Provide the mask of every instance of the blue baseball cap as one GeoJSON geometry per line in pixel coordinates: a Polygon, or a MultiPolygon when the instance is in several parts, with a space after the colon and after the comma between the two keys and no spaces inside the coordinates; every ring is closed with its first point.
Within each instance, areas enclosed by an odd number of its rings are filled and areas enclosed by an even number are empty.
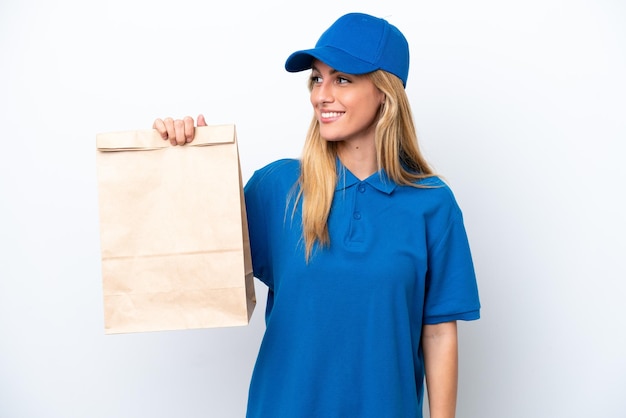
{"type": "Polygon", "coordinates": [[[393,74],[400,78],[406,88],[409,66],[409,49],[407,40],[401,32],[386,20],[362,13],[349,13],[336,20],[320,37],[315,48],[297,51],[290,55],[286,61],[285,68],[288,72],[297,72],[310,69],[314,59],[318,59],[338,71],[350,74],[364,74],[381,69],[393,74]]]}

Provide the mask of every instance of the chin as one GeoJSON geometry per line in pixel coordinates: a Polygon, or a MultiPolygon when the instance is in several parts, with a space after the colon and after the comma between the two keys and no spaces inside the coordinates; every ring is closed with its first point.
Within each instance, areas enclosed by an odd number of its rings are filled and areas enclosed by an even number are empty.
{"type": "Polygon", "coordinates": [[[343,140],[344,136],[339,134],[335,132],[323,132],[326,130],[322,129],[320,131],[320,135],[322,139],[328,142],[338,142],[343,140]]]}

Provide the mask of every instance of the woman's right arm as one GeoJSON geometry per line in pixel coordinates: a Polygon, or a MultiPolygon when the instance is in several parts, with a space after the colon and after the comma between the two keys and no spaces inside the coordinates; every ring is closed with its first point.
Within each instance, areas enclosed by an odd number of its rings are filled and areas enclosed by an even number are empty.
{"type": "MultiPolygon", "coordinates": [[[[153,129],[156,129],[164,140],[169,140],[172,145],[183,145],[192,141],[194,137],[195,133],[194,118],[187,116],[182,119],[174,119],[170,117],[163,119],[156,119],[153,124],[153,129]]],[[[204,116],[202,114],[197,117],[197,126],[207,126],[204,116]]]]}

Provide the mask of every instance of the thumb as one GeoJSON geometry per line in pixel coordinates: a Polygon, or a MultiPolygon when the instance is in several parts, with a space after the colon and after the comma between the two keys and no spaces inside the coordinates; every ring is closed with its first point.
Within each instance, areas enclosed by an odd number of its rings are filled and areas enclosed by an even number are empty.
{"type": "Polygon", "coordinates": [[[204,115],[200,114],[197,119],[197,126],[207,126],[207,124],[204,115]]]}

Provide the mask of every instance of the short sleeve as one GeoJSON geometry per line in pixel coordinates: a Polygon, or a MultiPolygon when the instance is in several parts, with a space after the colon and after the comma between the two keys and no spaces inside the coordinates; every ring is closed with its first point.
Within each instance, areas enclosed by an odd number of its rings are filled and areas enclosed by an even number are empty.
{"type": "Polygon", "coordinates": [[[270,279],[271,275],[269,271],[269,247],[267,229],[267,220],[265,215],[267,211],[263,202],[264,193],[262,180],[264,176],[262,172],[256,171],[244,187],[244,192],[248,225],[253,269],[254,276],[258,278],[271,287],[270,279]]]}
{"type": "Polygon", "coordinates": [[[480,318],[480,304],[477,283],[468,239],[460,210],[455,208],[441,238],[434,246],[429,255],[428,270],[426,280],[426,292],[424,310],[424,324],[434,324],[456,320],[474,320],[480,318]]]}
{"type": "Polygon", "coordinates": [[[299,171],[299,161],[294,159],[282,159],[273,162],[256,171],[248,181],[244,189],[254,276],[266,284],[272,290],[274,286],[273,263],[274,249],[284,233],[284,224],[286,205],[290,193],[298,179],[299,171]]]}

